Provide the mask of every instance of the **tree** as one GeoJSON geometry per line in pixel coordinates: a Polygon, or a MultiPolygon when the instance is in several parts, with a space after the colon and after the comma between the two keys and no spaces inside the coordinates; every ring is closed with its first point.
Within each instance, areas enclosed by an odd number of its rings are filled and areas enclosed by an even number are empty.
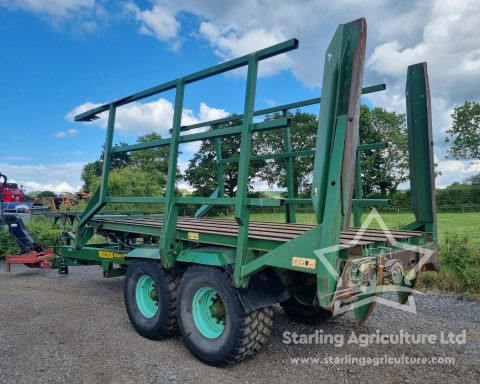
{"type": "MultiPolygon", "coordinates": [[[[113,153],[111,161],[109,191],[113,191],[112,182],[112,175],[114,171],[129,168],[136,171],[143,171],[149,175],[150,183],[158,185],[160,192],[164,189],[166,182],[166,175],[168,171],[168,147],[157,147],[131,152],[133,153],[125,152],[113,153]]],[[[102,173],[104,153],[103,149],[99,160],[85,164],[83,168],[81,178],[84,183],[83,190],[87,192],[93,192],[99,186],[102,173]]],[[[160,140],[161,136],[155,132],[137,137],[137,143],[147,142],[153,140],[160,140]]],[[[128,145],[124,141],[114,145],[114,147],[122,147],[128,145]]],[[[132,181],[136,181],[136,176],[132,175],[132,181]]],[[[126,172],[123,176],[127,176],[126,172]]]]}
{"type": "Polygon", "coordinates": [[[466,179],[465,182],[466,184],[475,185],[480,185],[480,174],[479,174],[472,176],[466,179]]]}
{"type": "Polygon", "coordinates": [[[81,178],[83,182],[83,190],[86,192],[92,192],[95,190],[91,187],[95,179],[101,176],[102,172],[103,161],[97,160],[96,161],[85,164],[82,171],[81,178]]]}
{"type": "MultiPolygon", "coordinates": [[[[310,150],[315,148],[318,124],[316,115],[297,110],[294,114],[288,113],[291,121],[290,131],[292,151],[310,150]]],[[[313,168],[313,155],[296,157],[293,162],[294,192],[296,196],[310,194],[313,168]]],[[[284,143],[284,131],[280,129],[257,134],[254,143],[255,154],[262,154],[283,153],[285,148],[284,143]]],[[[264,167],[259,170],[259,177],[267,182],[271,187],[275,184],[284,189],[287,185],[285,159],[273,159],[267,161],[264,167]]],[[[281,117],[280,113],[273,116],[267,116],[267,120],[281,117]]]]}
{"type": "Polygon", "coordinates": [[[43,191],[39,193],[38,192],[37,197],[46,197],[50,198],[52,197],[56,197],[56,194],[54,192],[50,191],[43,191]]]}
{"type": "Polygon", "coordinates": [[[465,101],[463,105],[455,107],[451,116],[453,120],[452,127],[447,132],[448,136],[446,139],[447,144],[451,142],[451,146],[448,151],[449,155],[456,159],[480,159],[480,102],[475,102],[465,101]]]}
{"type": "Polygon", "coordinates": [[[397,192],[400,184],[408,180],[409,175],[408,154],[408,139],[406,129],[406,123],[405,114],[401,114],[394,112],[389,112],[382,108],[378,108],[370,109],[366,106],[361,106],[360,121],[360,144],[369,144],[377,142],[388,142],[388,148],[380,150],[369,150],[361,153],[363,193],[366,197],[374,195],[382,197],[391,197],[397,192]]]}
{"type": "MultiPolygon", "coordinates": [[[[161,195],[162,191],[160,187],[157,183],[152,182],[150,171],[135,169],[131,167],[123,167],[111,171],[109,177],[109,194],[112,196],[119,196],[123,197],[134,196],[157,196],[161,195]]],[[[96,177],[92,182],[92,190],[97,189],[100,185],[101,181],[101,177],[96,177]]]]}
{"type": "MultiPolygon", "coordinates": [[[[208,196],[214,191],[217,186],[217,170],[215,146],[214,140],[203,140],[198,151],[189,162],[188,168],[186,169],[184,178],[195,190],[194,195],[199,196],[208,196]]],[[[236,189],[238,182],[238,163],[232,162],[224,165],[224,180],[225,194],[231,197],[235,196],[236,189]]],[[[222,149],[222,157],[227,158],[238,157],[240,148],[240,135],[228,136],[221,139],[222,149]]],[[[263,161],[254,161],[250,163],[249,174],[250,178],[256,177],[259,169],[264,163],[263,161]]],[[[241,119],[236,119],[220,126],[218,129],[234,126],[241,125],[242,123],[241,119]]]]}
{"type": "MultiPolygon", "coordinates": [[[[105,149],[105,144],[103,144],[101,154],[99,160],[85,164],[82,171],[81,178],[84,184],[82,189],[86,192],[92,192],[95,190],[92,186],[92,183],[94,180],[102,175],[103,161],[105,149]]],[[[126,152],[121,152],[119,153],[113,153],[111,159],[111,170],[119,169],[128,166],[130,163],[130,154],[126,152]]],[[[128,145],[124,141],[114,145],[113,147],[119,147],[128,145]]]]}
{"type": "MultiPolygon", "coordinates": [[[[369,150],[361,153],[363,189],[363,195],[367,197],[374,195],[385,197],[393,195],[398,189],[399,185],[408,179],[408,145],[405,121],[405,115],[387,111],[381,108],[375,108],[371,110],[363,104],[360,111],[360,144],[368,144],[382,142],[389,142],[389,148],[381,150],[369,150]]],[[[315,149],[318,121],[315,115],[298,111],[291,116],[291,138],[293,151],[315,149]]],[[[313,155],[294,158],[294,176],[295,196],[302,195],[308,196],[310,192],[313,168],[313,155]]],[[[286,186],[285,160],[281,159],[275,159],[267,162],[266,166],[260,170],[260,177],[265,180],[271,185],[276,184],[282,187],[286,186]]],[[[256,149],[262,153],[270,153],[283,152],[284,147],[283,134],[280,130],[260,134],[256,149]]]]}
{"type": "MultiPolygon", "coordinates": [[[[391,196],[397,191],[400,184],[408,179],[408,147],[404,114],[399,114],[378,108],[372,110],[362,105],[360,116],[360,135],[362,144],[375,143],[385,141],[389,143],[389,149],[367,151],[361,154],[363,181],[363,193],[366,197],[374,195],[384,197],[391,196]]],[[[185,178],[196,191],[196,195],[207,196],[217,187],[216,174],[216,157],[214,141],[203,141],[199,151],[190,162],[185,178]]],[[[297,110],[294,114],[289,114],[291,121],[291,137],[292,151],[310,150],[315,148],[317,133],[318,121],[315,115],[297,110]]],[[[286,187],[285,159],[280,158],[264,161],[255,161],[250,163],[250,178],[257,177],[266,181],[271,186],[286,187]]],[[[252,155],[284,153],[284,131],[279,129],[254,134],[252,140],[252,155]]],[[[294,190],[296,196],[310,196],[314,156],[303,156],[294,158],[294,190]]],[[[229,163],[224,166],[224,178],[226,193],[230,196],[234,196],[237,183],[238,163],[229,163]]],[[[222,154],[223,158],[238,156],[240,137],[222,138],[222,154]]],[[[279,114],[266,117],[271,119],[280,118],[279,114]]],[[[236,125],[242,123],[238,120],[229,124],[236,125]]]]}
{"type": "MultiPolygon", "coordinates": [[[[148,172],[152,180],[159,185],[162,190],[165,188],[166,182],[166,176],[168,172],[168,163],[169,147],[163,146],[165,147],[156,147],[132,152],[130,156],[130,164],[133,168],[143,170],[148,172]]],[[[137,138],[137,143],[142,143],[155,140],[161,140],[161,135],[153,132],[137,138]]]]}

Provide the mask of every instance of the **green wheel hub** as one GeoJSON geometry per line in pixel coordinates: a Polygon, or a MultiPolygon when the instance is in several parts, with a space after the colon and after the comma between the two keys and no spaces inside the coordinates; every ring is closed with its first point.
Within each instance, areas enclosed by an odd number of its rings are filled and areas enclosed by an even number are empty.
{"type": "Polygon", "coordinates": [[[198,289],[193,298],[192,305],[192,312],[194,323],[201,334],[207,338],[212,339],[218,338],[223,332],[225,328],[226,319],[225,308],[223,303],[217,292],[213,289],[208,287],[203,287],[198,289]]]}
{"type": "Polygon", "coordinates": [[[138,280],[136,286],[136,302],[140,312],[144,316],[148,318],[152,318],[157,313],[158,309],[158,294],[156,284],[154,280],[148,275],[142,275],[138,280]]]}

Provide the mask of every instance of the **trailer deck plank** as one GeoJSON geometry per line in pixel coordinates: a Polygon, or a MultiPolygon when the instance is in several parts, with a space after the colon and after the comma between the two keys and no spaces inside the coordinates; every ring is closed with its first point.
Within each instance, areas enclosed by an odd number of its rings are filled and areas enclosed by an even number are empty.
{"type": "MultiPolygon", "coordinates": [[[[315,226],[314,225],[257,221],[250,221],[249,238],[275,241],[280,242],[286,242],[295,238],[303,234],[315,226]]],[[[186,216],[179,216],[177,228],[182,231],[224,235],[234,237],[238,236],[238,225],[235,221],[230,219],[204,218],[197,218],[186,216]]],[[[159,229],[163,226],[163,219],[162,215],[143,215],[139,216],[119,215],[97,215],[91,221],[92,225],[100,229],[106,224],[121,224],[128,225],[130,233],[136,233],[136,227],[149,227],[159,229]]],[[[368,229],[362,230],[358,228],[348,228],[350,229],[341,233],[340,243],[343,245],[351,245],[354,243],[361,246],[364,245],[374,244],[379,242],[390,243],[388,236],[382,229],[368,229]]],[[[391,230],[390,233],[396,241],[404,241],[414,237],[420,237],[424,233],[415,231],[391,230]]]]}

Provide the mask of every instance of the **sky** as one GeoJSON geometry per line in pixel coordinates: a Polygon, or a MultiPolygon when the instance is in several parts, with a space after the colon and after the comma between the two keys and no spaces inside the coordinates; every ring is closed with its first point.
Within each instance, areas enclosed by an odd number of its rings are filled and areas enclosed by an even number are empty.
{"type": "MultiPolygon", "coordinates": [[[[255,108],[259,109],[320,96],[325,50],[338,25],[365,16],[368,30],[364,85],[387,83],[387,91],[366,96],[362,100],[370,106],[381,106],[390,111],[405,112],[404,90],[407,65],[427,61],[431,88],[436,161],[442,174],[435,182],[441,188],[480,172],[480,161],[459,161],[446,158],[446,130],[450,127],[453,108],[467,100],[480,100],[480,0],[434,0],[414,1],[374,0],[312,1],[242,0],[111,1],[105,0],[0,0],[0,45],[1,131],[0,171],[29,191],[49,189],[58,192],[73,192],[81,187],[81,171],[84,164],[98,159],[105,137],[106,120],[104,116],[94,123],[75,123],[72,116],[95,106],[294,37],[300,40],[300,49],[260,62],[255,108]]],[[[236,71],[186,86],[182,125],[223,117],[233,113],[242,113],[246,72],[236,71]]],[[[168,138],[173,114],[173,91],[118,108],[115,141],[134,143],[139,135],[155,131],[168,138]]],[[[199,144],[192,143],[181,146],[180,169],[184,170],[199,144]]],[[[320,108],[316,105],[305,110],[317,114],[320,108]]],[[[255,185],[257,189],[269,188],[258,180],[255,185]]]]}

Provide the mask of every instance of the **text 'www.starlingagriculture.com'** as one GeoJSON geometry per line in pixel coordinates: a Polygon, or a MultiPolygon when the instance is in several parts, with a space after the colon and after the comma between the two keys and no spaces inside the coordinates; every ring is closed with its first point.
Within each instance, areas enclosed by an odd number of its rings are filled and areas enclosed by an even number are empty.
{"type": "Polygon", "coordinates": [[[368,366],[391,365],[451,365],[455,364],[455,357],[417,357],[402,355],[398,356],[389,356],[387,355],[371,357],[363,356],[353,356],[349,355],[337,356],[315,357],[291,357],[290,362],[295,365],[316,365],[320,364],[327,365],[349,365],[368,366]]]}

